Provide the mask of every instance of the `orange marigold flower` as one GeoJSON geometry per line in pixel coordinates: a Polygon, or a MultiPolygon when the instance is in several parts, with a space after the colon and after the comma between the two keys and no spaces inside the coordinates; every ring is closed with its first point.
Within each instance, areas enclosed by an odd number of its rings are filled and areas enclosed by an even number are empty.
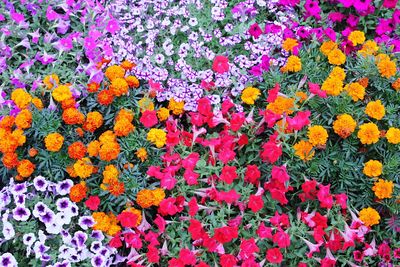
{"type": "Polygon", "coordinates": [[[364,87],[365,88],[367,88],[369,84],[369,79],[366,77],[360,79],[359,78],[358,83],[364,87]]]}
{"type": "Polygon", "coordinates": [[[87,115],[86,120],[83,126],[84,129],[90,132],[93,132],[102,126],[103,122],[103,117],[100,112],[95,111],[93,112],[89,112],[87,115]]]}
{"type": "Polygon", "coordinates": [[[146,110],[150,110],[150,111],[154,110],[154,104],[150,98],[144,97],[142,99],[138,101],[138,104],[140,108],[140,111],[143,112],[146,110]]]}
{"type": "Polygon", "coordinates": [[[157,148],[159,148],[163,147],[166,143],[167,139],[166,137],[166,133],[164,130],[155,128],[151,128],[147,135],[147,140],[156,145],[157,148]]]}
{"type": "Polygon", "coordinates": [[[301,71],[302,67],[301,59],[298,57],[294,55],[291,55],[287,60],[286,64],[284,67],[284,72],[297,72],[301,71]]]}
{"type": "Polygon", "coordinates": [[[325,91],[328,95],[333,96],[337,96],[342,92],[343,88],[343,83],[340,79],[336,78],[328,77],[323,83],[321,87],[321,90],[325,91]]]}
{"type": "Polygon", "coordinates": [[[13,136],[10,134],[8,134],[8,135],[1,138],[0,139],[0,152],[5,153],[3,154],[8,153],[15,152],[15,151],[19,145],[19,143],[17,139],[13,136]]]}
{"type": "Polygon", "coordinates": [[[336,66],[332,69],[332,70],[329,75],[329,78],[333,78],[339,80],[343,82],[345,80],[346,76],[345,70],[343,68],[336,66]]]}
{"type": "Polygon", "coordinates": [[[76,107],[76,102],[74,98],[71,98],[67,99],[61,102],[61,105],[63,110],[68,108],[72,108],[76,107]]]}
{"type": "Polygon", "coordinates": [[[320,50],[325,56],[329,56],[328,55],[331,51],[336,49],[338,48],[338,44],[330,40],[328,41],[323,42],[323,43],[320,48],[320,50]]]}
{"type": "Polygon", "coordinates": [[[119,173],[118,169],[113,165],[107,165],[103,171],[103,183],[109,185],[114,182],[116,182],[118,181],[119,173]]]}
{"type": "Polygon", "coordinates": [[[288,52],[293,52],[294,48],[299,45],[298,44],[298,43],[296,39],[290,38],[286,38],[283,43],[282,46],[283,49],[288,52]]]}
{"type": "Polygon", "coordinates": [[[170,113],[169,109],[163,107],[161,108],[157,111],[157,116],[160,121],[164,121],[167,120],[170,114],[170,113]]]}
{"type": "Polygon", "coordinates": [[[75,185],[71,187],[70,192],[70,197],[71,201],[76,202],[81,202],[85,197],[86,199],[87,189],[85,181],[80,183],[75,185]]]}
{"type": "Polygon", "coordinates": [[[117,141],[116,136],[111,130],[108,130],[106,131],[99,136],[99,140],[101,144],[103,144],[111,142],[115,142],[117,141]]]}
{"type": "Polygon", "coordinates": [[[359,219],[367,226],[372,226],[378,224],[379,224],[380,218],[379,213],[374,209],[370,207],[369,207],[361,210],[359,214],[359,219]]]}
{"type": "Polygon", "coordinates": [[[130,110],[125,109],[121,109],[118,113],[115,119],[117,121],[121,119],[126,119],[130,122],[132,122],[134,118],[134,115],[132,111],[130,110]]]}
{"type": "Polygon", "coordinates": [[[95,82],[90,82],[87,86],[87,88],[88,92],[93,93],[97,92],[99,90],[100,86],[101,85],[95,82]]]}
{"type": "Polygon", "coordinates": [[[75,173],[81,178],[88,178],[94,171],[94,167],[92,164],[92,163],[88,157],[77,160],[73,166],[74,168],[75,173]]]}
{"type": "Polygon", "coordinates": [[[64,101],[73,97],[72,93],[70,90],[69,86],[65,85],[59,85],[58,87],[53,90],[52,95],[54,99],[58,102],[60,102],[64,101]]]}
{"type": "Polygon", "coordinates": [[[117,78],[113,80],[112,80],[111,84],[109,88],[109,89],[114,96],[120,96],[128,93],[129,87],[129,86],[125,79],[121,78],[117,78]]]}
{"type": "Polygon", "coordinates": [[[135,153],[135,155],[142,161],[140,162],[144,162],[147,159],[148,155],[148,154],[145,148],[141,147],[143,148],[139,148],[135,153]]]}
{"type": "Polygon", "coordinates": [[[295,151],[295,155],[297,156],[304,161],[308,161],[312,159],[315,153],[315,151],[313,151],[313,147],[311,143],[307,141],[302,140],[295,144],[294,147],[295,151]]]}
{"type": "Polygon", "coordinates": [[[78,141],[71,144],[68,148],[68,154],[70,158],[75,159],[82,159],[85,155],[87,151],[86,147],[82,142],[78,141]]]}
{"type": "Polygon", "coordinates": [[[371,40],[367,40],[363,45],[361,50],[358,51],[358,52],[361,56],[365,57],[369,55],[373,55],[376,54],[377,51],[378,53],[379,47],[375,41],[371,40]]]}
{"type": "Polygon", "coordinates": [[[17,167],[19,163],[18,156],[16,153],[12,152],[13,153],[5,153],[3,156],[2,161],[4,165],[7,169],[11,169],[17,167]]]}
{"type": "Polygon", "coordinates": [[[343,115],[338,115],[336,120],[333,122],[333,126],[334,132],[344,139],[348,137],[354,132],[357,125],[356,121],[349,115],[347,114],[341,114],[343,115]]]}
{"type": "Polygon", "coordinates": [[[117,182],[113,182],[109,185],[108,190],[112,195],[117,197],[118,196],[122,195],[125,191],[124,184],[123,182],[115,181],[117,182]]]}
{"type": "Polygon", "coordinates": [[[123,78],[125,75],[125,70],[120,66],[114,65],[109,67],[108,67],[105,72],[105,76],[111,81],[112,81],[117,78],[123,78]]]}
{"type": "Polygon", "coordinates": [[[66,172],[68,173],[70,177],[74,178],[78,177],[74,169],[74,165],[68,165],[66,168],[66,172]]]}
{"type": "Polygon", "coordinates": [[[152,190],[153,196],[153,205],[158,207],[161,202],[165,197],[165,193],[164,189],[160,188],[155,188],[157,189],[152,190]]]}
{"type": "Polygon", "coordinates": [[[26,141],[26,136],[24,135],[24,131],[20,129],[18,129],[14,130],[11,134],[18,142],[18,146],[22,146],[26,141]]]}
{"type": "Polygon", "coordinates": [[[368,103],[366,107],[365,112],[368,116],[375,119],[380,120],[384,117],[385,113],[385,108],[382,104],[380,100],[376,100],[378,101],[372,101],[368,103]]]}
{"type": "Polygon", "coordinates": [[[52,75],[47,75],[43,80],[43,84],[45,85],[47,89],[51,90],[54,86],[58,86],[59,82],[59,78],[57,74],[50,74],[52,75]]]}
{"type": "Polygon", "coordinates": [[[328,138],[328,133],[326,129],[319,125],[315,125],[308,128],[308,135],[309,141],[312,145],[316,146],[321,145],[325,145],[328,138]]]}
{"type": "Polygon", "coordinates": [[[102,212],[93,212],[92,214],[93,220],[94,218],[95,223],[92,228],[95,230],[97,230],[105,232],[108,230],[111,224],[111,221],[109,217],[106,213],[102,212]]]}
{"type": "Polygon", "coordinates": [[[32,114],[30,110],[24,109],[25,110],[20,111],[16,117],[15,120],[15,125],[20,129],[26,129],[31,127],[32,119],[32,114]]]}
{"type": "Polygon", "coordinates": [[[122,136],[126,136],[133,132],[135,128],[134,126],[129,120],[125,119],[121,119],[116,121],[113,129],[115,133],[115,135],[120,137],[122,136]]]}
{"type": "Polygon", "coordinates": [[[363,172],[366,176],[371,177],[377,177],[381,175],[382,173],[383,166],[381,162],[376,160],[370,160],[364,164],[363,172]]]}
{"type": "Polygon", "coordinates": [[[399,144],[400,142],[400,129],[392,127],[390,127],[386,133],[385,136],[387,139],[389,143],[394,144],[399,144]]]}
{"type": "Polygon", "coordinates": [[[114,96],[111,90],[102,90],[97,96],[97,100],[100,105],[107,106],[111,104],[114,100],[114,96]]]}
{"type": "Polygon", "coordinates": [[[31,102],[32,100],[32,96],[23,89],[19,88],[17,89],[15,89],[11,94],[11,98],[20,110],[21,109],[26,109],[31,102]]]}
{"type": "Polygon", "coordinates": [[[112,160],[117,159],[120,152],[120,145],[116,142],[110,142],[102,145],[99,151],[99,155],[101,160],[105,161],[109,161],[108,162],[112,160]]]}
{"type": "Polygon", "coordinates": [[[76,133],[79,137],[83,137],[84,136],[84,132],[82,128],[80,127],[78,127],[78,129],[77,127],[75,131],[76,133]]]}
{"type": "Polygon", "coordinates": [[[28,154],[30,157],[34,157],[38,154],[38,150],[34,148],[30,148],[28,152],[28,154]]]}
{"type": "Polygon", "coordinates": [[[134,68],[135,66],[136,68],[136,64],[128,60],[124,60],[120,65],[122,68],[126,70],[130,70],[134,68]]]}
{"type": "Polygon", "coordinates": [[[95,140],[91,142],[90,142],[87,147],[87,151],[90,157],[94,157],[98,156],[100,148],[100,142],[96,140],[95,140]]]}
{"type": "Polygon", "coordinates": [[[13,126],[15,122],[15,118],[12,116],[4,116],[0,121],[0,128],[6,128],[10,130],[13,126]]]}
{"type": "Polygon", "coordinates": [[[292,114],[293,113],[294,103],[295,102],[293,98],[289,98],[282,96],[278,96],[275,100],[274,102],[268,104],[266,108],[276,114],[281,115],[284,113],[288,114],[292,114]]]}
{"type": "Polygon", "coordinates": [[[64,137],[61,134],[57,133],[51,133],[45,137],[45,145],[47,150],[52,152],[56,152],[60,150],[62,146],[64,141],[64,137]]]}
{"type": "Polygon", "coordinates": [[[358,45],[359,44],[363,44],[365,41],[366,40],[364,32],[356,30],[357,31],[353,31],[349,34],[348,39],[353,45],[354,46],[358,45]]]}
{"type": "Polygon", "coordinates": [[[375,143],[379,141],[380,133],[380,132],[377,125],[373,123],[367,123],[360,125],[358,134],[357,135],[357,136],[360,140],[362,144],[371,144],[375,143]]]}
{"type": "Polygon", "coordinates": [[[301,103],[304,102],[307,98],[308,97],[306,93],[301,91],[299,91],[295,93],[296,97],[300,100],[298,100],[300,104],[301,103]]]}
{"type": "Polygon", "coordinates": [[[35,169],[35,165],[30,161],[26,159],[22,159],[24,160],[19,161],[19,163],[17,167],[17,171],[20,176],[24,178],[31,176],[35,169]]]}
{"type": "Polygon", "coordinates": [[[136,197],[136,201],[139,206],[144,209],[151,207],[153,204],[153,194],[152,190],[147,189],[143,189],[138,192],[136,197]]]}
{"type": "Polygon", "coordinates": [[[44,106],[43,107],[43,103],[41,99],[37,98],[34,98],[33,97],[32,102],[34,105],[38,110],[42,110],[44,106]]]}
{"type": "Polygon", "coordinates": [[[383,60],[377,63],[378,70],[381,76],[386,78],[390,78],[396,74],[396,70],[397,70],[395,62],[394,62],[390,60],[383,60]]]}
{"type": "Polygon", "coordinates": [[[82,113],[77,109],[73,107],[71,108],[64,109],[63,113],[62,114],[62,118],[65,123],[69,125],[79,124],[83,124],[85,120],[85,117],[83,113],[82,113]]]}
{"type": "Polygon", "coordinates": [[[365,89],[362,85],[357,82],[353,82],[355,83],[351,83],[345,86],[344,90],[351,96],[353,101],[363,100],[365,95],[365,89]]]}
{"type": "Polygon", "coordinates": [[[400,78],[396,79],[392,84],[392,88],[397,91],[399,91],[400,89],[400,78]]]}
{"type": "Polygon", "coordinates": [[[134,76],[127,76],[126,79],[125,79],[128,84],[130,88],[138,88],[140,85],[140,83],[138,79],[134,76]]]}
{"type": "Polygon", "coordinates": [[[375,194],[379,199],[392,198],[392,196],[394,185],[393,181],[389,181],[381,179],[377,179],[379,180],[375,182],[373,187],[372,188],[375,194]]]}

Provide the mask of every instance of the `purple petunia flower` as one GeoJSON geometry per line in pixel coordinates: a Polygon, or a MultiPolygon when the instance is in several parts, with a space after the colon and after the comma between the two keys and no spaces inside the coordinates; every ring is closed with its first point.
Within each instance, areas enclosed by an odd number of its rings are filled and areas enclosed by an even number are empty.
{"type": "Polygon", "coordinates": [[[63,211],[69,208],[72,203],[69,199],[70,198],[63,197],[65,198],[61,198],[56,201],[57,209],[59,211],[63,211]]]}
{"type": "Polygon", "coordinates": [[[94,219],[90,216],[83,216],[79,218],[79,223],[80,227],[84,230],[86,230],[90,227],[92,227],[95,223],[94,219]]]}
{"type": "Polygon", "coordinates": [[[27,185],[25,181],[24,183],[13,184],[15,185],[11,187],[11,192],[13,195],[17,195],[24,194],[26,191],[27,193],[27,185]]]}
{"type": "Polygon", "coordinates": [[[34,186],[36,189],[37,190],[42,192],[46,191],[47,186],[48,184],[45,178],[41,176],[38,176],[34,178],[33,182],[34,186]]]}
{"type": "Polygon", "coordinates": [[[98,230],[94,230],[93,232],[92,230],[91,237],[91,238],[98,239],[96,240],[102,241],[104,238],[104,236],[102,232],[98,230]]]}
{"type": "Polygon", "coordinates": [[[69,194],[70,189],[73,185],[73,184],[72,180],[68,179],[63,181],[62,181],[57,184],[56,188],[56,192],[60,195],[65,195],[69,194]]]}
{"type": "Polygon", "coordinates": [[[36,240],[36,238],[34,234],[32,233],[27,233],[29,234],[24,234],[23,237],[23,244],[30,247],[30,246],[34,245],[33,244],[36,240]]]}
{"type": "Polygon", "coordinates": [[[25,221],[29,218],[31,214],[30,210],[22,206],[17,206],[13,211],[13,218],[18,221],[25,221]]]}
{"type": "Polygon", "coordinates": [[[52,223],[54,219],[55,215],[53,211],[49,210],[48,210],[43,213],[43,214],[39,216],[39,220],[44,223],[47,224],[52,223]]]}
{"type": "Polygon", "coordinates": [[[101,267],[99,266],[104,266],[104,264],[105,260],[106,260],[104,256],[98,255],[94,257],[93,257],[91,261],[92,265],[92,266],[101,267]]]}
{"type": "Polygon", "coordinates": [[[0,265],[3,267],[14,267],[18,266],[18,264],[16,260],[12,254],[7,252],[7,253],[2,254],[0,257],[0,265]]]}
{"type": "Polygon", "coordinates": [[[43,202],[39,202],[35,204],[33,211],[33,216],[38,217],[45,214],[49,209],[46,204],[43,203],[43,202]]]}

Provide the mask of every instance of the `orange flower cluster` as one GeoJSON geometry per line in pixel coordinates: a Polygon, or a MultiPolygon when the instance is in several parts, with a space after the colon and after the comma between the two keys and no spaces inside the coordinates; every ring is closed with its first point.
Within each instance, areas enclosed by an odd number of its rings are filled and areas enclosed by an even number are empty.
{"type": "Polygon", "coordinates": [[[125,192],[124,183],[119,181],[119,171],[116,166],[112,165],[107,165],[103,171],[103,180],[101,185],[100,186],[101,189],[109,191],[111,195],[118,196],[125,192]]]}
{"type": "Polygon", "coordinates": [[[133,132],[135,128],[133,124],[132,123],[134,117],[132,112],[124,109],[121,109],[115,119],[114,130],[115,135],[119,137],[128,135],[132,132],[133,132]]]}
{"type": "Polygon", "coordinates": [[[163,189],[161,188],[157,188],[153,190],[146,189],[140,190],[137,195],[136,200],[137,204],[144,209],[153,206],[158,206],[160,203],[165,197],[165,193],[163,189]]]}

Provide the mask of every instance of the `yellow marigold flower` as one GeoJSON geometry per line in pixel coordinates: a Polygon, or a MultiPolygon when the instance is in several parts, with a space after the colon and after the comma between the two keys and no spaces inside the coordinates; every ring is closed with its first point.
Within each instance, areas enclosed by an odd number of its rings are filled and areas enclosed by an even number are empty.
{"type": "Polygon", "coordinates": [[[12,136],[18,141],[18,145],[21,146],[24,144],[25,144],[26,140],[26,136],[24,135],[24,131],[21,129],[16,129],[11,133],[11,137],[12,136]]]}
{"type": "Polygon", "coordinates": [[[374,40],[367,40],[363,45],[361,50],[358,51],[358,52],[361,56],[365,57],[369,55],[373,55],[376,54],[377,51],[378,53],[379,47],[374,40]]]}
{"type": "Polygon", "coordinates": [[[328,60],[330,64],[337,65],[341,65],[345,63],[346,59],[346,57],[344,53],[339,49],[333,49],[328,55],[328,60]]]}
{"type": "Polygon", "coordinates": [[[143,189],[138,192],[136,197],[136,201],[139,206],[144,209],[151,207],[153,204],[153,194],[152,190],[147,189],[143,189]]]}
{"type": "Polygon", "coordinates": [[[333,122],[333,126],[334,132],[344,139],[350,136],[354,131],[357,125],[356,121],[349,115],[347,114],[341,114],[343,115],[338,115],[336,120],[333,122]]]}
{"type": "Polygon", "coordinates": [[[154,109],[154,104],[150,98],[144,97],[142,99],[138,101],[138,104],[141,112],[143,112],[147,110],[153,111],[154,109]]]}
{"type": "Polygon", "coordinates": [[[380,120],[384,117],[385,113],[385,108],[382,104],[380,100],[376,100],[378,101],[372,101],[368,103],[366,107],[365,112],[368,116],[375,119],[380,120]]]}
{"type": "Polygon", "coordinates": [[[105,72],[105,76],[111,81],[112,81],[117,78],[123,78],[125,75],[125,71],[122,67],[117,65],[113,65],[113,66],[108,67],[105,72]]]}
{"type": "Polygon", "coordinates": [[[344,90],[351,96],[353,101],[363,100],[365,95],[365,89],[362,85],[357,82],[353,82],[345,86],[344,90]]]}
{"type": "Polygon", "coordinates": [[[179,115],[183,113],[184,111],[184,101],[175,101],[174,97],[173,99],[172,97],[169,101],[168,109],[171,110],[174,115],[179,115]]]}
{"type": "Polygon", "coordinates": [[[300,141],[294,145],[295,153],[296,157],[297,156],[304,161],[308,161],[312,159],[315,153],[315,151],[313,151],[313,146],[310,142],[302,140],[300,141]]]}
{"type": "Polygon", "coordinates": [[[363,44],[364,43],[366,38],[365,39],[365,34],[361,31],[356,30],[351,32],[348,37],[348,40],[352,42],[353,46],[355,46],[359,44],[363,44]]]}
{"type": "Polygon", "coordinates": [[[58,102],[62,102],[71,98],[72,98],[72,93],[70,90],[69,86],[65,85],[59,85],[58,87],[53,90],[52,95],[54,99],[58,102]]]}
{"type": "Polygon", "coordinates": [[[377,179],[379,180],[375,182],[373,187],[372,188],[373,192],[374,191],[376,197],[377,197],[380,199],[391,198],[392,196],[394,185],[393,181],[389,181],[381,179],[377,179]]]}
{"type": "Polygon", "coordinates": [[[20,111],[16,117],[15,120],[15,124],[17,128],[22,129],[26,129],[31,127],[32,119],[32,113],[27,109],[23,109],[25,110],[20,111]]]}
{"type": "Polygon", "coordinates": [[[367,226],[372,226],[378,224],[379,224],[380,218],[379,213],[374,209],[370,207],[369,207],[361,210],[359,214],[359,219],[367,226]]]}
{"type": "Polygon", "coordinates": [[[38,110],[42,110],[43,108],[43,104],[41,100],[42,99],[37,98],[33,98],[32,101],[32,102],[34,105],[38,110]]]}
{"type": "Polygon", "coordinates": [[[155,206],[159,206],[160,202],[165,198],[165,194],[164,189],[160,188],[155,188],[157,189],[152,190],[153,196],[153,205],[155,206]]]}
{"type": "Polygon", "coordinates": [[[288,39],[285,39],[282,45],[282,47],[285,51],[289,52],[293,52],[293,50],[297,45],[298,47],[298,43],[296,39],[290,38],[286,38],[288,39]]]}
{"type": "Polygon", "coordinates": [[[117,141],[116,136],[111,130],[108,130],[106,131],[99,136],[99,140],[101,144],[107,144],[105,143],[115,142],[117,141]]]}
{"type": "Polygon", "coordinates": [[[329,75],[330,78],[334,78],[340,80],[340,81],[344,81],[346,77],[346,74],[343,68],[336,66],[332,69],[332,70],[330,74],[329,75]]]}
{"type": "Polygon", "coordinates": [[[328,77],[323,83],[321,87],[321,90],[325,91],[328,95],[333,96],[338,96],[343,90],[343,82],[337,78],[334,78],[328,77]]]}
{"type": "Polygon", "coordinates": [[[103,180],[102,182],[109,185],[113,183],[118,181],[119,173],[118,169],[113,165],[107,165],[104,170],[102,174],[103,174],[103,180]]]}
{"type": "Polygon", "coordinates": [[[170,110],[166,108],[163,107],[161,108],[157,111],[157,116],[160,121],[164,121],[167,120],[170,114],[170,110]]]}
{"type": "Polygon", "coordinates": [[[86,178],[87,178],[92,174],[94,170],[94,165],[93,167],[92,163],[89,158],[86,157],[79,160],[73,165],[76,175],[83,179],[86,178]]]}
{"type": "Polygon", "coordinates": [[[292,114],[293,113],[294,103],[295,102],[293,98],[289,98],[282,96],[278,96],[275,100],[274,102],[268,104],[266,108],[266,109],[270,110],[276,114],[282,115],[284,113],[288,114],[292,114]]]}
{"type": "Polygon", "coordinates": [[[102,126],[103,122],[103,117],[100,112],[95,111],[93,112],[89,112],[87,115],[86,120],[83,126],[84,129],[90,132],[93,132],[102,126]]]}
{"type": "Polygon", "coordinates": [[[385,136],[387,139],[389,143],[394,144],[399,144],[400,142],[400,129],[392,127],[390,127],[386,133],[385,136]]]}
{"type": "Polygon", "coordinates": [[[59,78],[57,74],[50,74],[52,75],[45,76],[44,80],[43,78],[43,83],[46,87],[46,88],[50,90],[54,87],[58,86],[59,82],[59,78]]]}
{"type": "Polygon", "coordinates": [[[147,135],[147,140],[156,145],[157,148],[159,148],[163,147],[166,143],[166,133],[164,130],[155,128],[152,128],[147,135]]]}
{"type": "Polygon", "coordinates": [[[328,133],[326,129],[319,125],[315,125],[308,128],[308,135],[309,141],[313,146],[324,145],[325,145],[328,138],[328,133]]]}
{"type": "Polygon", "coordinates": [[[386,54],[380,53],[382,54],[378,54],[375,58],[375,63],[378,64],[379,62],[386,61],[391,61],[390,57],[386,54]]]}
{"type": "Polygon", "coordinates": [[[376,160],[370,160],[364,164],[363,172],[366,176],[371,177],[377,177],[381,175],[382,173],[383,166],[381,162],[376,160]]]}
{"type": "Polygon", "coordinates": [[[95,223],[92,228],[95,230],[97,230],[105,232],[109,229],[110,225],[110,219],[108,215],[106,213],[102,212],[93,212],[92,214],[93,220],[94,218],[95,223]]]}
{"type": "Polygon", "coordinates": [[[26,109],[32,100],[32,96],[23,89],[19,88],[15,90],[14,90],[11,95],[11,101],[12,99],[19,109],[26,109]]]}
{"type": "Polygon", "coordinates": [[[64,141],[64,137],[61,134],[57,133],[51,133],[45,137],[45,145],[47,150],[52,152],[56,152],[60,150],[62,146],[64,141]]]}
{"type": "Polygon", "coordinates": [[[328,41],[323,42],[323,43],[320,48],[321,53],[322,53],[326,56],[328,56],[330,52],[336,49],[338,49],[338,44],[330,40],[328,41]]]}
{"type": "Polygon", "coordinates": [[[399,78],[397,79],[396,80],[396,81],[392,83],[392,88],[397,91],[399,91],[400,89],[400,78],[399,78]]]}
{"type": "Polygon", "coordinates": [[[260,90],[256,88],[252,87],[247,87],[242,91],[241,98],[243,102],[249,105],[253,105],[258,98],[261,94],[260,90]]]}
{"type": "Polygon", "coordinates": [[[129,86],[125,79],[121,78],[116,78],[114,79],[113,79],[109,88],[111,92],[114,96],[120,96],[128,93],[129,89],[129,86]]]}
{"type": "Polygon", "coordinates": [[[144,162],[147,159],[148,155],[148,154],[145,148],[141,147],[143,148],[139,148],[136,152],[135,155],[142,161],[140,162],[144,162]]]}
{"type": "Polygon", "coordinates": [[[390,78],[396,74],[396,63],[390,60],[384,60],[377,63],[378,70],[381,76],[386,78],[390,78]]]}
{"type": "Polygon", "coordinates": [[[127,119],[120,119],[116,121],[113,129],[115,133],[115,135],[120,137],[123,136],[127,136],[132,132],[133,132],[135,128],[133,124],[127,119]]]}
{"type": "Polygon", "coordinates": [[[140,84],[139,80],[134,76],[130,76],[132,75],[128,76],[125,79],[129,86],[129,87],[138,88],[140,84]]]}
{"type": "Polygon", "coordinates": [[[90,157],[94,157],[98,156],[98,155],[100,148],[100,142],[96,140],[95,140],[91,142],[87,145],[87,151],[90,157]]]}
{"type": "Polygon", "coordinates": [[[291,72],[299,72],[302,68],[302,64],[300,58],[294,55],[291,55],[287,60],[286,64],[284,67],[285,73],[286,71],[291,72]]]}
{"type": "Polygon", "coordinates": [[[360,140],[362,144],[371,144],[375,143],[379,141],[380,133],[380,132],[377,125],[373,123],[366,123],[361,125],[360,124],[359,130],[357,136],[360,140]]]}

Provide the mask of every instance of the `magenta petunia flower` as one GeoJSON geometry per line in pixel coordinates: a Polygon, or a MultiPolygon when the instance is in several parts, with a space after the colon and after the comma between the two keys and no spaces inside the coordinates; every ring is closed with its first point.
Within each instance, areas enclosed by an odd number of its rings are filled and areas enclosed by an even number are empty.
{"type": "Polygon", "coordinates": [[[107,27],[106,25],[106,30],[112,34],[115,34],[118,30],[119,32],[120,27],[118,21],[115,19],[110,19],[108,22],[107,27]]]}
{"type": "Polygon", "coordinates": [[[60,18],[60,15],[53,10],[51,6],[48,6],[46,12],[46,17],[48,21],[52,21],[56,20],[60,18]]]}
{"type": "Polygon", "coordinates": [[[84,37],[84,46],[86,50],[90,50],[95,49],[97,45],[95,40],[94,39],[90,37],[86,37],[85,39],[84,37]]]}
{"type": "Polygon", "coordinates": [[[356,0],[338,0],[340,4],[341,3],[345,8],[350,8],[356,0]]]}
{"type": "Polygon", "coordinates": [[[19,24],[25,22],[25,18],[23,14],[12,11],[11,10],[11,14],[10,12],[11,17],[15,22],[19,24]]]}
{"type": "Polygon", "coordinates": [[[392,20],[393,19],[380,19],[375,31],[378,35],[382,35],[389,32],[392,32],[394,28],[394,24],[392,20]]]}
{"type": "Polygon", "coordinates": [[[398,0],[384,0],[383,5],[383,7],[388,8],[396,8],[396,6],[398,2],[398,0]]]}
{"type": "Polygon", "coordinates": [[[320,14],[321,10],[319,6],[318,1],[306,0],[305,7],[306,10],[309,16],[316,18],[318,20],[322,19],[321,18],[320,14]]]}
{"type": "Polygon", "coordinates": [[[354,0],[353,7],[354,5],[354,7],[358,12],[367,11],[369,7],[371,4],[372,0],[354,0]]]}
{"type": "Polygon", "coordinates": [[[249,29],[249,34],[252,36],[256,39],[260,38],[259,37],[262,33],[262,31],[259,25],[257,24],[259,23],[255,23],[251,25],[249,29]]]}

